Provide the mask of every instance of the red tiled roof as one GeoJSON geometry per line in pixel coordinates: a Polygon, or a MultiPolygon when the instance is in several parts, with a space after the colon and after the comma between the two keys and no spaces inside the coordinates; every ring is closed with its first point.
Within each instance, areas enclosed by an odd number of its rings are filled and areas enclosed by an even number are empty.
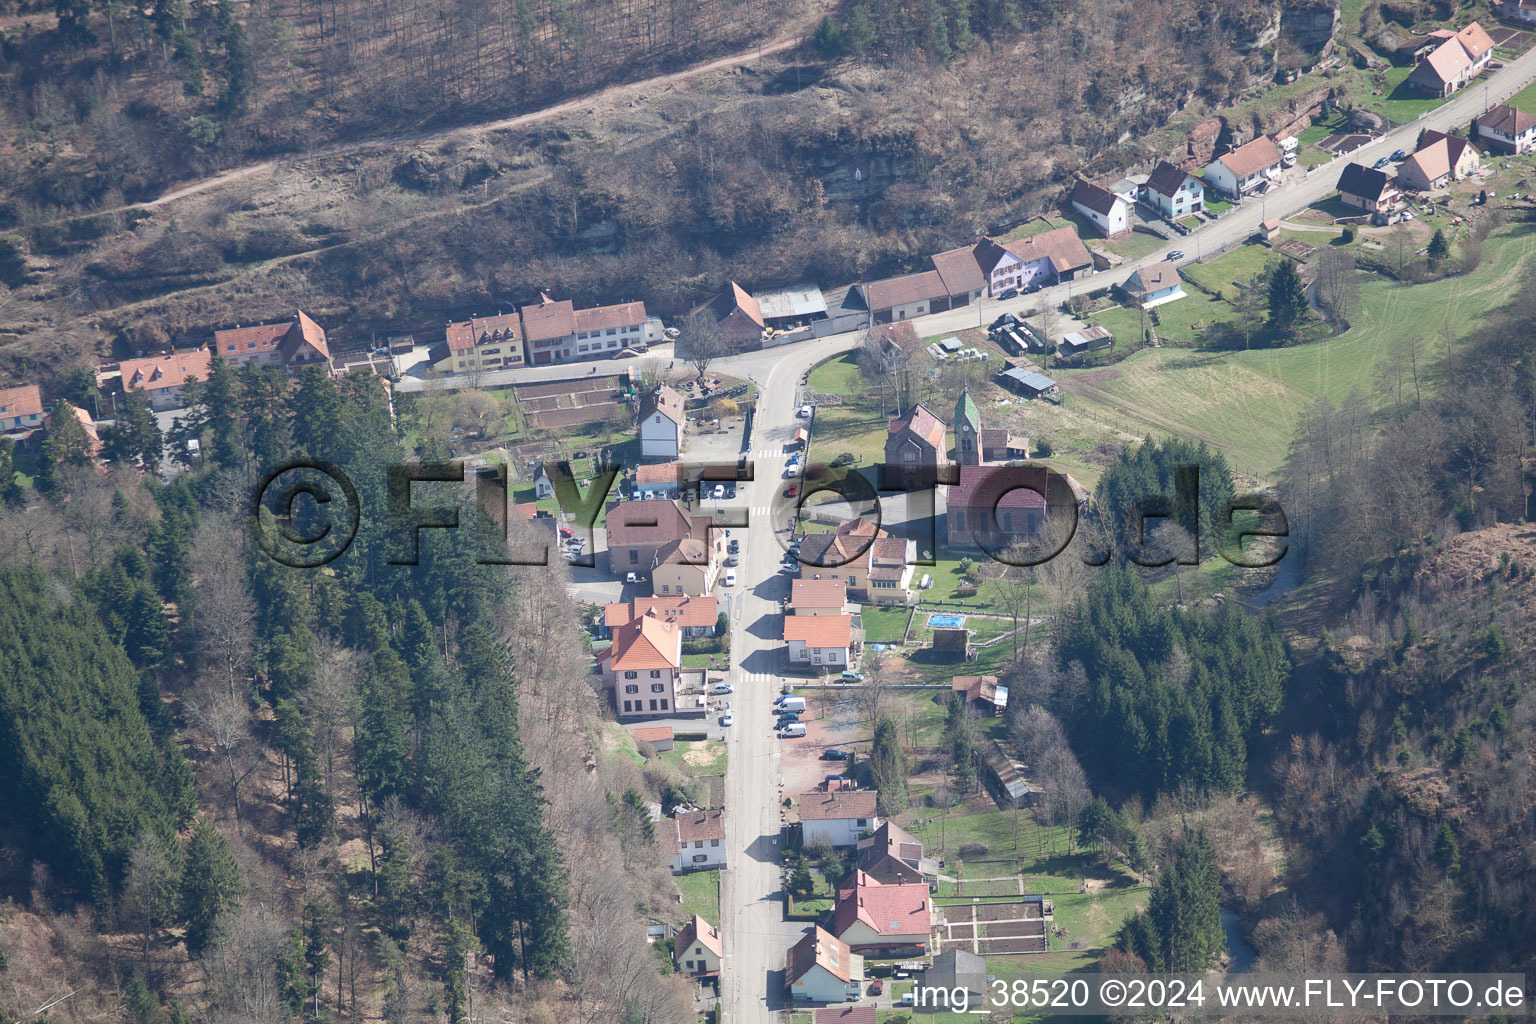
{"type": "Polygon", "coordinates": [[[716,625],[718,617],[718,598],[713,596],[697,597],[654,596],[645,598],[636,598],[631,602],[605,605],[604,622],[610,629],[628,622],[637,617],[650,614],[683,628],[693,628],[716,625]]]}
{"type": "Polygon", "coordinates": [[[677,463],[652,463],[639,466],[635,472],[635,481],[639,484],[679,484],[679,468],[677,463]]]}
{"type": "Polygon", "coordinates": [[[1412,73],[1412,77],[1418,79],[1426,68],[1442,83],[1450,83],[1473,64],[1467,48],[1459,37],[1447,38],[1432,50],[1412,73]]]}
{"type": "Polygon", "coordinates": [[[841,608],[845,605],[847,584],[841,580],[817,580],[795,579],[791,582],[790,608],[825,608],[832,607],[841,608]]]}
{"type": "Polygon", "coordinates": [[[679,844],[683,843],[725,838],[722,809],[701,811],[675,812],[673,819],[673,840],[679,844]]]}
{"type": "Polygon", "coordinates": [[[905,884],[883,885],[859,869],[838,888],[833,931],[842,937],[856,921],[861,921],[880,935],[927,935],[931,925],[931,896],[927,884],[905,884]]]}
{"type": "Polygon", "coordinates": [[[856,1006],[844,1005],[818,1008],[815,1015],[815,1024],[877,1024],[877,1009],[872,1005],[856,1006]]]}
{"type": "Polygon", "coordinates": [[[683,400],[679,393],[664,383],[653,393],[642,400],[639,412],[639,418],[642,422],[654,413],[659,412],[674,423],[681,424],[685,422],[685,416],[683,410],[683,400]]]}
{"type": "Polygon", "coordinates": [[[482,318],[472,317],[468,320],[448,323],[445,332],[445,339],[449,350],[454,352],[471,350],[478,345],[504,341],[513,343],[521,350],[522,337],[520,319],[516,313],[482,318]]]}
{"type": "Polygon", "coordinates": [[[692,535],[694,522],[676,501],[661,499],[623,502],[607,514],[605,528],[609,547],[642,544],[660,544],[692,535]]]}
{"type": "Polygon", "coordinates": [[[831,792],[814,791],[800,795],[797,799],[800,820],[823,820],[870,819],[876,816],[876,792],[872,790],[840,790],[831,792]]]}
{"type": "Polygon", "coordinates": [[[997,684],[997,676],[956,676],[952,678],[952,691],[964,694],[966,700],[990,700],[995,696],[997,684]]]}
{"type": "Polygon", "coordinates": [[[653,743],[670,740],[674,738],[673,726],[667,725],[662,726],[653,726],[633,727],[629,730],[637,741],[649,742],[653,743]]]}
{"type": "Polygon", "coordinates": [[[718,929],[698,915],[694,915],[691,919],[676,936],[675,947],[679,952],[686,950],[697,940],[717,956],[723,956],[723,939],[718,929]]]}
{"type": "Polygon", "coordinates": [[[1490,36],[1481,26],[1479,22],[1474,21],[1470,23],[1456,34],[1455,38],[1462,44],[1471,59],[1476,60],[1494,47],[1494,43],[1490,36]]]}
{"type": "Polygon", "coordinates": [[[214,331],[214,350],[227,357],[245,356],[280,351],[285,358],[292,358],[298,349],[307,348],[322,357],[330,358],[325,331],[300,309],[293,320],[214,331]]]}
{"type": "Polygon", "coordinates": [[[690,537],[668,542],[657,549],[655,559],[656,565],[675,564],[698,566],[705,566],[708,561],[708,548],[704,541],[690,537]]]}
{"type": "Polygon", "coordinates": [[[924,300],[947,298],[949,294],[938,271],[930,270],[869,282],[864,285],[866,301],[872,312],[924,300]]]}
{"type": "Polygon", "coordinates": [[[1138,290],[1135,286],[1131,286],[1131,281],[1139,282],[1139,291],[1148,292],[1156,291],[1180,283],[1180,279],[1176,268],[1171,262],[1164,261],[1140,269],[1133,274],[1128,282],[1128,290],[1138,290]]]}
{"type": "Polygon", "coordinates": [[[948,295],[959,295],[986,289],[986,279],[977,262],[974,253],[969,246],[950,250],[933,255],[930,260],[948,295]]]}
{"type": "Polygon", "coordinates": [[[1281,162],[1282,158],[1279,150],[1268,136],[1260,136],[1215,159],[1238,179],[1244,178],[1254,173],[1281,162]]]}
{"type": "Polygon", "coordinates": [[[634,326],[643,326],[647,318],[644,303],[639,301],[629,302],[574,310],[574,329],[578,331],[589,331],[634,326]]]}
{"type": "Polygon", "coordinates": [[[786,642],[799,641],[812,648],[847,648],[851,642],[851,615],[802,616],[792,615],[784,618],[784,638],[786,642]]]}
{"type": "Polygon", "coordinates": [[[1022,508],[1045,509],[1050,485],[1048,472],[1045,468],[1029,466],[1015,467],[1004,466],[984,467],[962,466],[959,471],[960,483],[948,487],[947,507],[969,509],[975,507],[1022,508]]]}
{"type": "Polygon", "coordinates": [[[804,565],[821,568],[830,568],[845,565],[867,556],[872,541],[888,536],[886,532],[867,519],[861,517],[844,523],[831,534],[809,534],[802,538],[800,560],[804,565]]]}
{"type": "Polygon", "coordinates": [[[40,415],[43,410],[40,388],[35,385],[25,385],[7,389],[0,390],[0,417],[8,418],[40,415]]]}
{"type": "Polygon", "coordinates": [[[977,262],[989,271],[996,266],[1000,256],[999,250],[1010,253],[1026,264],[1046,258],[1058,274],[1091,265],[1092,258],[1073,227],[1069,225],[1000,244],[988,238],[976,246],[977,262]]]}
{"type": "Polygon", "coordinates": [[[785,983],[790,985],[802,978],[815,966],[820,966],[838,979],[846,983],[852,979],[852,953],[848,946],[817,925],[792,947],[787,954],[785,983]]]}
{"type": "Polygon", "coordinates": [[[570,300],[554,301],[546,293],[541,293],[540,302],[522,307],[520,313],[524,336],[529,342],[562,338],[573,334],[575,330],[575,316],[573,304],[570,300]]]}
{"type": "Polygon", "coordinates": [[[888,435],[896,435],[908,430],[938,451],[944,450],[945,434],[945,425],[935,414],[919,403],[902,416],[888,422],[888,435]]]}
{"type": "Polygon", "coordinates": [[[122,361],[121,366],[122,387],[126,391],[134,387],[142,387],[148,392],[184,385],[190,377],[206,381],[210,371],[212,354],[206,349],[201,348],[173,353],[169,355],[122,361]]]}
{"type": "Polygon", "coordinates": [[[677,626],[652,615],[642,615],[613,630],[613,643],[609,653],[613,672],[679,668],[681,656],[681,635],[677,626]]]}

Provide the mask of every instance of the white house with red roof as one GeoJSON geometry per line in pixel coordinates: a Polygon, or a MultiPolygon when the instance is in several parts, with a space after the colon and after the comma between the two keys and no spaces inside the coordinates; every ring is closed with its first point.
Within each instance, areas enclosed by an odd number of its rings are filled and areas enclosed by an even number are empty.
{"type": "Polygon", "coordinates": [[[796,798],[798,813],[801,823],[803,844],[822,838],[836,847],[854,847],[865,833],[879,827],[880,821],[877,815],[875,790],[839,789],[831,791],[818,790],[802,794],[796,798]]]}
{"type": "MultiPolygon", "coordinates": [[[[164,355],[123,361],[120,365],[120,387],[124,393],[136,388],[143,389],[152,409],[159,411],[180,408],[185,404],[184,391],[187,384],[207,380],[211,370],[212,354],[206,347],[172,352],[164,355]]],[[[99,384],[105,380],[99,377],[99,384]]]]}
{"type": "Polygon", "coordinates": [[[848,666],[852,641],[852,616],[845,614],[833,615],[793,615],[784,617],[784,633],[790,665],[840,671],[848,666]]]}
{"type": "Polygon", "coordinates": [[[1429,33],[1432,47],[1405,80],[1424,93],[1432,96],[1443,97],[1449,96],[1464,86],[1486,67],[1492,56],[1494,45],[1492,38],[1475,20],[1459,31],[1439,30],[1429,33]]]}
{"type": "Polygon", "coordinates": [[[291,320],[214,331],[212,350],[232,366],[241,367],[250,364],[261,366],[275,364],[291,374],[310,366],[320,366],[330,373],[330,354],[325,331],[300,309],[291,320]]]}
{"type": "Polygon", "coordinates": [[[696,979],[719,976],[723,957],[723,936],[717,928],[697,914],[675,936],[674,966],[678,973],[696,979]]]}
{"type": "Polygon", "coordinates": [[[1022,291],[1031,286],[1068,281],[1093,272],[1092,257],[1071,225],[1000,243],[986,237],[973,248],[974,257],[980,269],[987,279],[990,293],[994,296],[1013,289],[1022,291]]]}
{"type": "Polygon", "coordinates": [[[677,391],[664,384],[641,400],[638,411],[638,430],[641,458],[676,460],[681,452],[687,420],[682,397],[677,391]]]}
{"type": "Polygon", "coordinates": [[[712,596],[654,596],[638,597],[627,603],[613,603],[605,606],[604,624],[610,631],[644,615],[651,614],[678,627],[686,639],[704,638],[712,634],[717,625],[719,612],[719,598],[712,596]]]}
{"type": "Polygon", "coordinates": [[[928,886],[922,883],[884,885],[859,869],[839,884],[831,932],[854,953],[887,957],[918,957],[928,954],[933,920],[932,897],[928,886]]]}
{"type": "Polygon", "coordinates": [[[570,300],[554,300],[546,293],[541,293],[539,301],[522,307],[519,311],[528,364],[543,365],[617,355],[624,347],[645,348],[646,311],[643,302],[628,302],[577,310],[570,300]]]}
{"type": "Polygon", "coordinates": [[[1239,197],[1259,191],[1279,179],[1282,173],[1283,157],[1279,149],[1268,136],[1260,136],[1210,161],[1205,170],[1205,179],[1209,187],[1233,197],[1239,197]]]}
{"type": "Polygon", "coordinates": [[[657,500],[676,499],[680,492],[679,466],[676,462],[643,464],[636,467],[633,480],[633,498],[637,500],[657,500]]]}
{"type": "Polygon", "coordinates": [[[681,667],[682,629],[653,611],[638,616],[613,629],[611,646],[597,655],[599,667],[611,692],[616,713],[620,720],[644,716],[664,716],[675,712],[677,682],[681,667]]]}
{"type": "Polygon", "coordinates": [[[657,833],[660,840],[669,851],[671,871],[675,874],[696,870],[725,868],[727,864],[723,811],[716,809],[697,811],[677,811],[672,818],[658,825],[657,833]]]}
{"type": "Polygon", "coordinates": [[[792,1000],[798,1002],[842,1003],[856,1000],[861,996],[865,979],[864,958],[821,927],[816,926],[791,947],[786,958],[785,982],[792,1000]]]}
{"type": "Polygon", "coordinates": [[[0,430],[8,433],[29,431],[42,427],[45,417],[40,389],[34,385],[24,385],[0,390],[0,430]]]}

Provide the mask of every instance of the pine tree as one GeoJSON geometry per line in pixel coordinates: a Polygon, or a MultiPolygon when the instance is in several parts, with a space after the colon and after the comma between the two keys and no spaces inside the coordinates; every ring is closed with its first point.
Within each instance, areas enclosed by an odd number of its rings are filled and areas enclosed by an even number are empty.
{"type": "Polygon", "coordinates": [[[1437,228],[1428,245],[1426,254],[1431,265],[1437,266],[1445,259],[1449,252],[1449,247],[1442,229],[1437,228]]]}
{"type": "Polygon", "coordinates": [[[1307,314],[1309,308],[1307,296],[1293,260],[1283,259],[1275,264],[1269,278],[1268,299],[1268,322],[1273,329],[1282,334],[1289,333],[1307,314]]]}
{"type": "Polygon", "coordinates": [[[888,816],[899,813],[909,805],[905,752],[900,744],[895,723],[890,718],[883,716],[876,721],[870,759],[870,771],[877,790],[879,804],[884,815],[888,816]]]}
{"type": "Polygon", "coordinates": [[[244,890],[239,870],[224,838],[208,818],[199,818],[187,845],[182,892],[182,915],[186,923],[185,939],[188,951],[194,957],[200,956],[212,938],[220,916],[235,906],[244,890]]]}

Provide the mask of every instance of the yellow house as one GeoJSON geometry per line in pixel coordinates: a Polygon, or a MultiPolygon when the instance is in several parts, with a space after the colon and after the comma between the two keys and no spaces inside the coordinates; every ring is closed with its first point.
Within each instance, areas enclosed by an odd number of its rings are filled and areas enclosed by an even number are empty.
{"type": "Polygon", "coordinates": [[[697,914],[678,934],[675,941],[674,963],[678,972],[694,978],[718,976],[723,956],[723,939],[719,930],[697,914]]]}
{"type": "Polygon", "coordinates": [[[657,596],[683,596],[701,597],[707,595],[713,586],[719,569],[718,545],[693,538],[684,538],[666,543],[657,550],[651,572],[653,593],[657,596]]]}

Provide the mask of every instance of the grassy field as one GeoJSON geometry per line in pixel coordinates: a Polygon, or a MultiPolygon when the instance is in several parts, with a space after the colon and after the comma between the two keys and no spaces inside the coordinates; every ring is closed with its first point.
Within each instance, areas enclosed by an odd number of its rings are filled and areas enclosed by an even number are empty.
{"type": "Polygon", "coordinates": [[[725,773],[727,762],[727,748],[724,742],[713,740],[701,741],[677,741],[673,749],[659,755],[663,761],[687,775],[720,775],[725,773]]]}
{"type": "Polygon", "coordinates": [[[1384,73],[1385,84],[1380,97],[1363,98],[1363,103],[1396,123],[1405,124],[1414,120],[1421,114],[1435,109],[1444,103],[1444,99],[1425,96],[1405,81],[1413,69],[1408,66],[1388,68],[1384,73]]]}
{"type": "Polygon", "coordinates": [[[1184,275],[1204,288],[1220,295],[1229,301],[1236,300],[1239,291],[1238,285],[1250,282],[1272,260],[1284,258],[1273,250],[1261,245],[1242,245],[1213,259],[1189,264],[1181,268],[1184,275]]]}
{"type": "Polygon", "coordinates": [[[872,607],[865,607],[861,613],[866,643],[899,643],[903,638],[910,612],[906,608],[890,609],[879,609],[872,607]]]}
{"type": "Polygon", "coordinates": [[[1194,345],[1201,332],[1214,323],[1237,318],[1236,310],[1225,301],[1204,295],[1191,287],[1186,287],[1186,298],[1155,307],[1157,336],[1166,344],[1177,346],[1194,345]]]}
{"type": "MultiPolygon", "coordinates": [[[[1225,452],[1235,471],[1270,480],[1283,460],[1298,419],[1321,396],[1341,405],[1353,388],[1371,398],[1374,368],[1398,345],[1417,338],[1421,365],[1432,363],[1443,351],[1442,328],[1449,323],[1458,335],[1474,327],[1483,311],[1502,304],[1517,284],[1536,228],[1513,224],[1493,234],[1485,243],[1483,262],[1469,275],[1409,287],[1372,276],[1363,281],[1360,314],[1351,330],[1337,338],[1303,346],[1247,352],[1198,353],[1168,349],[1145,350],[1108,369],[1058,372],[1064,390],[1100,421],[1132,434],[1174,434],[1204,441],[1225,452]]],[[[1158,310],[1163,319],[1198,300],[1185,299],[1158,310]]]]}
{"type": "Polygon", "coordinates": [[[1047,231],[1066,226],[1071,226],[1071,222],[1063,217],[1058,216],[1049,218],[1038,218],[1028,221],[1004,235],[999,241],[1010,241],[1039,234],[1047,231]]]}
{"type": "Polygon", "coordinates": [[[1509,103],[1518,109],[1530,113],[1536,113],[1536,82],[1512,96],[1509,103]]]}
{"type": "Polygon", "coordinates": [[[719,909],[719,872],[715,870],[692,872],[675,876],[674,880],[683,898],[678,912],[686,918],[696,914],[718,926],[720,922],[719,909]]]}

